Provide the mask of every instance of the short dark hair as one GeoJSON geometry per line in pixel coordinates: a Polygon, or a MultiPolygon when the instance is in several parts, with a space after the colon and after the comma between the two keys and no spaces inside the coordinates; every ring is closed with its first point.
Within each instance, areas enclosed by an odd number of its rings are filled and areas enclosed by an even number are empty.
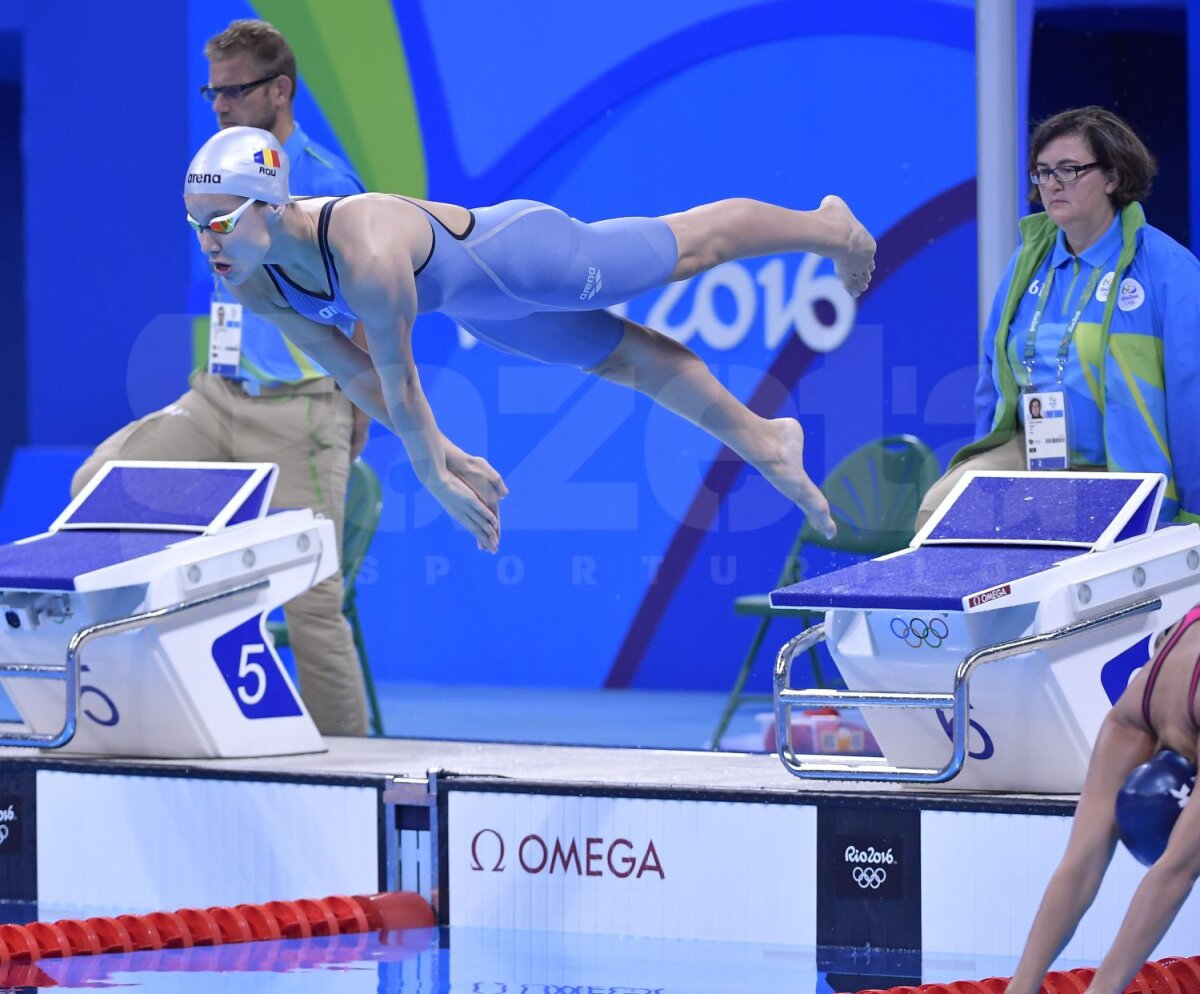
{"type": "MultiPolygon", "coordinates": [[[[1039,123],[1032,133],[1029,144],[1029,169],[1031,173],[1037,169],[1037,160],[1046,146],[1054,140],[1065,135],[1079,135],[1088,143],[1096,160],[1106,169],[1114,169],[1117,174],[1117,187],[1109,197],[1117,211],[1133,202],[1146,199],[1157,168],[1156,160],[1127,122],[1114,113],[1102,107],[1093,105],[1061,112],[1039,123]]],[[[1040,196],[1036,186],[1029,192],[1030,203],[1039,203],[1040,196]]]]}
{"type": "Polygon", "coordinates": [[[204,55],[209,61],[233,57],[246,52],[260,64],[264,75],[282,75],[289,78],[292,85],[289,99],[294,99],[297,79],[296,61],[293,51],[282,33],[270,23],[259,19],[240,19],[231,22],[225,30],[209,39],[205,44],[204,55]]]}

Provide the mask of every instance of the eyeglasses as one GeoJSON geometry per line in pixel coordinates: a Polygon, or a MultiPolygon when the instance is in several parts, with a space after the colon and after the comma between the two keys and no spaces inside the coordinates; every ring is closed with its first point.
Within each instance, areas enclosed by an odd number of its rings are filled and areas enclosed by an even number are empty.
{"type": "Polygon", "coordinates": [[[207,229],[220,234],[226,234],[230,233],[243,213],[253,204],[257,202],[254,198],[248,198],[237,208],[233,211],[213,218],[207,223],[202,223],[193,218],[188,212],[187,221],[197,233],[207,229]]]}
{"type": "Polygon", "coordinates": [[[234,101],[239,100],[248,92],[278,77],[282,73],[274,73],[249,83],[218,86],[206,85],[200,88],[201,95],[210,102],[215,102],[219,95],[234,101]]]}
{"type": "Polygon", "coordinates": [[[1084,164],[1078,165],[1063,165],[1052,168],[1039,168],[1029,172],[1029,178],[1031,183],[1038,186],[1048,184],[1052,178],[1065,186],[1076,182],[1082,174],[1101,165],[1098,161],[1084,164]]]}

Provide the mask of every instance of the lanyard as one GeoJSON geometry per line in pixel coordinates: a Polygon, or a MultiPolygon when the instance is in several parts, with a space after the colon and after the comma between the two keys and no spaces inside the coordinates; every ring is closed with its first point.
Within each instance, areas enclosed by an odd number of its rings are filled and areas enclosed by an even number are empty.
{"type": "MultiPolygon", "coordinates": [[[[1069,348],[1077,325],[1098,283],[1103,267],[1099,266],[1094,268],[1079,299],[1079,304],[1067,326],[1057,352],[1057,373],[1056,384],[1061,385],[1063,376],[1069,353],[1069,348]]],[[[1024,356],[1023,364],[1027,373],[1027,386],[1032,388],[1032,380],[1036,357],[1036,333],[1046,307],[1054,278],[1055,268],[1051,267],[1042,288],[1037,307],[1025,339],[1024,356]]]]}

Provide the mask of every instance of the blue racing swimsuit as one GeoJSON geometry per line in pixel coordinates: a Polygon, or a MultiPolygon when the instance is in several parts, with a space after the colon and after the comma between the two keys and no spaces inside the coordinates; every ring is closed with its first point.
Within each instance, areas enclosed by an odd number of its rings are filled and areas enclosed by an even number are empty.
{"type": "MultiPolygon", "coordinates": [[[[622,320],[603,310],[666,283],[678,260],[674,234],[666,223],[656,218],[624,218],[585,224],[548,205],[529,200],[515,200],[471,211],[467,230],[457,234],[416,203],[428,216],[433,237],[429,257],[415,270],[419,313],[438,311],[450,317],[480,339],[500,349],[550,363],[592,367],[605,360],[621,340],[622,320]]],[[[325,325],[358,320],[341,293],[337,272],[328,243],[328,225],[338,198],[327,201],[320,210],[317,234],[330,292],[300,288],[275,264],[264,267],[280,294],[296,312],[325,325]]]]}

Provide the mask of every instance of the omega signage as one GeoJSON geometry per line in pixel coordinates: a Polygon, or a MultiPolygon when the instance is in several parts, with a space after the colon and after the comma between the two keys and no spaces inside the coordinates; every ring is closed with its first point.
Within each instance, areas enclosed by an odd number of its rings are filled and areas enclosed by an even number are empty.
{"type": "Polygon", "coordinates": [[[469,864],[471,871],[482,873],[516,873],[526,875],[570,875],[578,877],[600,877],[620,879],[666,878],[666,871],[653,839],[634,841],[623,837],[607,838],[598,836],[564,837],[547,833],[529,833],[516,840],[507,839],[498,829],[484,827],[474,833],[470,841],[469,864]]]}

